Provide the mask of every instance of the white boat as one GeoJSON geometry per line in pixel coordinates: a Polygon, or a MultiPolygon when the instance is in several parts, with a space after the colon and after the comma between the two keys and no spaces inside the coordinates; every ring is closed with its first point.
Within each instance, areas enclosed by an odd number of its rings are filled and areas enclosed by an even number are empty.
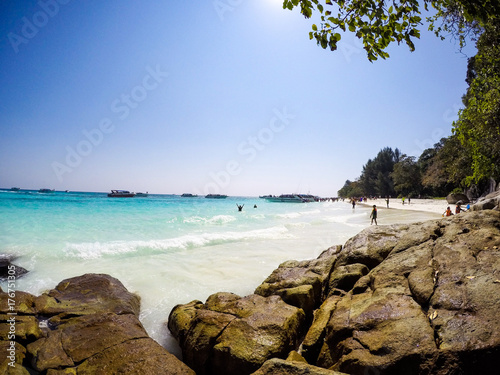
{"type": "Polygon", "coordinates": [[[316,201],[316,197],[311,195],[305,194],[283,194],[279,196],[268,196],[262,197],[265,199],[270,202],[301,203],[312,202],[316,201]]]}

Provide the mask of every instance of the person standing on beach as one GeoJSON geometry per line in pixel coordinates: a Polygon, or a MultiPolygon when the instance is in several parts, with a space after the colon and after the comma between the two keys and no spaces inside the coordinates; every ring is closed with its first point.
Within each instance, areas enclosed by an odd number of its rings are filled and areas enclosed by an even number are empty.
{"type": "Polygon", "coordinates": [[[387,196],[386,200],[387,208],[389,208],[389,199],[387,196]]]}
{"type": "Polygon", "coordinates": [[[352,207],[354,210],[356,203],[356,202],[354,198],[353,197],[351,201],[352,203],[352,207]]]}
{"type": "Polygon", "coordinates": [[[372,225],[374,221],[376,225],[378,225],[377,222],[377,210],[376,205],[373,205],[373,208],[370,216],[371,220],[371,224],[369,225],[372,225]]]}

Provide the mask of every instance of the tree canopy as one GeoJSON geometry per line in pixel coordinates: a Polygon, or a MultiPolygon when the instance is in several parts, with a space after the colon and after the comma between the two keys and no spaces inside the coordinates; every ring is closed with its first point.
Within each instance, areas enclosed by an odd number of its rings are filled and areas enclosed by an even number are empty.
{"type": "Polygon", "coordinates": [[[480,37],[477,43],[478,53],[469,60],[466,82],[470,85],[463,99],[464,107],[459,113],[459,119],[453,125],[453,130],[464,147],[464,152],[470,155],[472,159],[471,167],[472,172],[466,179],[466,184],[477,183],[490,177],[498,180],[500,176],[500,22],[496,21],[486,26],[484,32],[480,37]]]}
{"type": "Polygon", "coordinates": [[[415,49],[414,40],[420,37],[420,27],[422,23],[422,12],[434,8],[434,15],[426,18],[428,28],[440,36],[451,33],[458,38],[462,47],[468,37],[479,34],[485,24],[500,17],[500,4],[498,0],[440,0],[436,1],[426,0],[422,1],[414,0],[399,1],[363,0],[358,1],[340,0],[283,0],[283,8],[291,10],[300,6],[300,12],[307,18],[311,18],[315,13],[320,15],[321,25],[313,24],[309,39],[315,39],[322,48],[329,48],[333,51],[337,49],[337,45],[341,38],[341,32],[349,31],[355,34],[357,38],[361,39],[369,60],[374,61],[380,57],[384,59],[390,56],[386,51],[389,45],[394,42],[406,44],[412,51],[415,49]]]}
{"type": "Polygon", "coordinates": [[[307,18],[319,15],[320,25],[313,24],[309,39],[315,39],[322,48],[336,50],[343,32],[351,32],[361,39],[369,61],[390,57],[386,50],[391,43],[406,44],[412,51],[416,48],[413,41],[419,37],[423,11],[429,11],[425,20],[430,30],[443,39],[446,34],[458,39],[462,48],[468,39],[476,43],[477,54],[469,59],[466,81],[469,86],[463,98],[464,107],[459,113],[459,118],[453,125],[453,135],[437,144],[433,149],[425,150],[418,161],[403,154],[395,161],[390,148],[383,149],[376,158],[367,162],[359,179],[353,182],[347,181],[342,191],[361,192],[365,195],[391,195],[390,193],[407,194],[421,192],[428,194],[441,194],[452,187],[463,188],[480,185],[491,179],[498,181],[500,177],[500,0],[395,0],[391,1],[377,0],[283,0],[283,8],[291,10],[300,6],[300,12],[307,18]],[[411,176],[415,181],[409,182],[411,176]]]}

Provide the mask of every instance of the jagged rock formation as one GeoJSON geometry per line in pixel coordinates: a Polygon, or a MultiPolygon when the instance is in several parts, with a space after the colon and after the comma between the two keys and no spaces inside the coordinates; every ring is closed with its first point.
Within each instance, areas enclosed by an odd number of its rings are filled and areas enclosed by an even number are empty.
{"type": "Polygon", "coordinates": [[[228,374],[307,373],[331,373],[335,370],[350,374],[429,374],[438,375],[496,373],[500,350],[500,211],[481,211],[465,213],[446,218],[416,224],[370,227],[348,241],[343,248],[336,247],[326,250],[317,260],[285,262],[257,288],[254,295],[245,297],[223,294],[212,295],[205,303],[197,301],[175,307],[170,315],[169,327],[183,349],[186,363],[200,374],[228,374]],[[283,361],[294,349],[309,363],[293,360],[283,361]]]}
{"type": "Polygon", "coordinates": [[[8,280],[9,276],[13,278],[17,279],[24,275],[29,272],[22,267],[16,265],[12,263],[16,258],[14,255],[6,254],[0,254],[0,280],[8,280]]]}
{"type": "Polygon", "coordinates": [[[472,210],[477,211],[483,210],[494,209],[499,210],[500,208],[500,191],[496,191],[487,195],[483,198],[479,199],[477,203],[472,206],[472,210]]]}
{"type": "Polygon", "coordinates": [[[194,301],[190,304],[177,306],[171,312],[168,326],[172,333],[178,338],[182,348],[184,361],[200,375],[207,374],[248,374],[256,370],[269,358],[286,356],[290,351],[298,345],[298,339],[305,327],[305,315],[303,310],[287,304],[278,296],[273,296],[266,298],[254,294],[243,298],[231,293],[218,293],[209,297],[205,305],[198,301],[194,301]]]}
{"type": "Polygon", "coordinates": [[[16,374],[46,374],[50,375],[63,374],[93,375],[98,374],[172,374],[195,375],[193,371],[149,337],[138,318],[140,307],[139,297],[128,292],[119,281],[107,275],[88,274],[62,281],[55,289],[37,297],[21,291],[0,291],[0,373],[12,375],[16,374]],[[13,306],[10,301],[16,301],[13,306]]]}

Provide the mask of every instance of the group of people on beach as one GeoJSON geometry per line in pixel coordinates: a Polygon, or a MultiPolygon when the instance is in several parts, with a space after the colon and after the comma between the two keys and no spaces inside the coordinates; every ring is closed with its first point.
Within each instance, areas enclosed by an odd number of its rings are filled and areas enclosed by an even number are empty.
{"type": "MultiPolygon", "coordinates": [[[[465,212],[470,210],[470,204],[467,205],[466,210],[462,209],[460,203],[457,203],[455,209],[455,214],[459,214],[461,212],[465,212]]],[[[443,214],[442,216],[452,216],[453,214],[452,210],[451,209],[449,205],[446,210],[443,214]]]]}

